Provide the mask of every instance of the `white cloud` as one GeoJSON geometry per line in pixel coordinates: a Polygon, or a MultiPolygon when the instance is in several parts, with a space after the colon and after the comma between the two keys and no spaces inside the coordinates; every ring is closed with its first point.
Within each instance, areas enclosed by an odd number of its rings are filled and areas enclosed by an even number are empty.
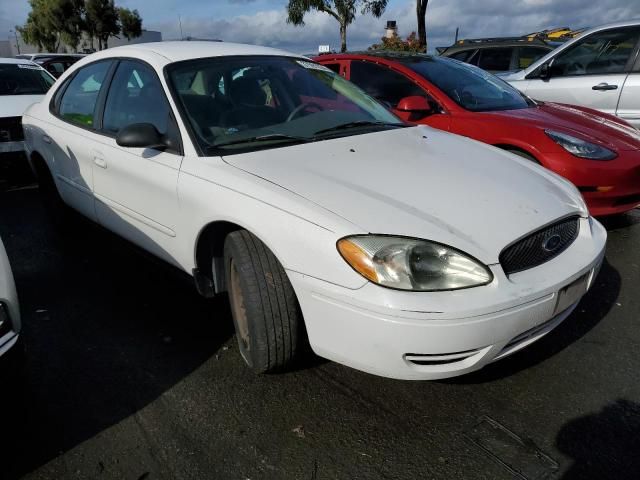
{"type": "MultiPolygon", "coordinates": [[[[431,0],[427,14],[427,29],[431,48],[452,43],[456,27],[460,27],[461,37],[519,35],[554,26],[569,26],[574,28],[636,17],[640,17],[640,2],[624,0],[603,0],[587,3],[583,0],[512,0],[431,0]]],[[[319,44],[329,44],[336,49],[339,45],[338,25],[336,21],[324,13],[311,13],[305,18],[306,26],[296,27],[286,23],[286,14],[284,6],[280,9],[272,9],[222,20],[199,18],[182,18],[183,32],[194,37],[217,38],[229,41],[267,45],[299,52],[314,52],[319,44]]],[[[349,49],[362,49],[378,41],[382,35],[386,20],[397,19],[401,34],[405,35],[416,29],[414,0],[407,0],[387,11],[380,20],[370,16],[360,16],[348,31],[349,49]]],[[[161,29],[165,38],[179,38],[178,24],[176,20],[147,24],[147,28],[161,29]]]]}

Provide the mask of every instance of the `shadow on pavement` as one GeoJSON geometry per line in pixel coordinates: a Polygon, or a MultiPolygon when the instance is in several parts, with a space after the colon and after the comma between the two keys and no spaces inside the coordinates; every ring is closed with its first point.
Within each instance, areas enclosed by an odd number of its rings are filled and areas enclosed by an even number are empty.
{"type": "Polygon", "coordinates": [[[27,351],[24,373],[10,389],[1,388],[3,413],[9,412],[14,421],[1,435],[4,443],[1,478],[19,477],[137,412],[202,365],[233,335],[233,328],[227,300],[203,300],[191,285],[178,281],[169,269],[142,256],[126,242],[91,225],[79,221],[63,236],[53,232],[37,195],[25,191],[0,194],[0,230],[10,258],[28,259],[19,264],[12,262],[21,303],[24,329],[22,335],[27,351]],[[29,215],[30,221],[19,221],[23,215],[29,215]]]}
{"type": "Polygon", "coordinates": [[[621,284],[621,278],[616,269],[612,267],[605,258],[602,268],[591,289],[583,298],[574,312],[562,323],[543,338],[511,356],[489,365],[479,371],[459,377],[442,380],[443,383],[467,384],[474,384],[494,381],[509,376],[538,364],[555,355],[584,336],[602,320],[614,306],[620,292],[621,284]]]}
{"type": "Polygon", "coordinates": [[[639,207],[623,214],[597,218],[609,232],[627,228],[640,223],[640,207],[639,207]]]}
{"type": "Polygon", "coordinates": [[[640,478],[640,404],[627,400],[620,399],[606,406],[599,412],[573,420],[566,424],[557,435],[556,444],[558,449],[573,460],[573,464],[563,476],[561,480],[589,480],[614,479],[619,480],[640,478]]]}

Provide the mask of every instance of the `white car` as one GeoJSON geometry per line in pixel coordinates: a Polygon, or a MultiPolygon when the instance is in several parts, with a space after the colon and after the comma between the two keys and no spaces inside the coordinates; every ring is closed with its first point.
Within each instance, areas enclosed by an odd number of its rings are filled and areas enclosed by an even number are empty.
{"type": "Polygon", "coordinates": [[[21,325],[19,308],[15,285],[10,265],[2,242],[0,239],[0,358],[16,345],[19,336],[21,325]]]}
{"type": "Polygon", "coordinates": [[[305,58],[269,48],[213,42],[163,42],[113,48],[90,56],[66,71],[44,101],[30,108],[24,118],[27,149],[46,191],[95,221],[191,275],[203,296],[228,291],[241,355],[257,373],[289,367],[307,339],[316,354],[374,374],[403,379],[434,379],[464,374],[519,350],[550,331],[568,316],[592,283],[605,253],[606,231],[589,215],[581,195],[569,182],[529,162],[480,143],[423,126],[409,127],[356,87],[328,69],[305,58]]]}
{"type": "Polygon", "coordinates": [[[24,111],[32,104],[42,99],[55,80],[46,70],[28,60],[5,58],[0,58],[0,162],[4,158],[20,154],[24,151],[23,138],[23,131],[21,125],[21,118],[24,111]]]}
{"type": "Polygon", "coordinates": [[[549,101],[590,107],[621,118],[640,129],[640,20],[609,24],[590,29],[541,58],[524,70],[499,76],[529,96],[537,100],[549,101]]]}

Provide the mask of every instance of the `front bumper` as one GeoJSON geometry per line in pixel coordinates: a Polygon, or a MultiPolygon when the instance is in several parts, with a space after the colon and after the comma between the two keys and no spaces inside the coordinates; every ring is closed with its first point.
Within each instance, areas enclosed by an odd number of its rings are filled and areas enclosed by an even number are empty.
{"type": "Polygon", "coordinates": [[[495,279],[487,286],[449,292],[404,292],[387,289],[369,283],[357,290],[351,290],[294,272],[288,272],[301,306],[311,346],[318,355],[369,373],[397,379],[428,380],[458,376],[478,369],[525,347],[543,336],[564,320],[576,306],[580,298],[557,313],[558,292],[581,277],[588,278],[587,288],[592,284],[604,257],[606,231],[597,221],[581,219],[580,235],[569,249],[545,264],[507,277],[499,265],[491,266],[495,279]]]}
{"type": "Polygon", "coordinates": [[[542,160],[546,167],[566,178],[579,188],[588,206],[591,216],[602,216],[623,213],[640,205],[640,151],[621,151],[616,159],[609,161],[596,161],[576,158],[567,153],[545,154],[542,160]],[[597,191],[597,187],[612,187],[605,191],[597,191]]]}

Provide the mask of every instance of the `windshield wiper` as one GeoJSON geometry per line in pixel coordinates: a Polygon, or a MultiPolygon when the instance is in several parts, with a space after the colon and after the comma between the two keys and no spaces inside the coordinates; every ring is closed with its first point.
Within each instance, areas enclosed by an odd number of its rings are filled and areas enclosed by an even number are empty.
{"type": "Polygon", "coordinates": [[[275,133],[273,134],[269,134],[258,136],[228,141],[228,142],[215,143],[209,147],[213,149],[223,147],[244,144],[258,143],[268,141],[288,142],[303,143],[310,142],[311,138],[275,133]]]}
{"type": "Polygon", "coordinates": [[[378,127],[391,127],[400,128],[408,126],[408,125],[401,123],[382,122],[376,121],[368,121],[364,120],[362,121],[355,121],[342,124],[332,127],[320,130],[314,133],[314,137],[322,134],[335,132],[349,129],[354,128],[371,126],[378,127]]]}

